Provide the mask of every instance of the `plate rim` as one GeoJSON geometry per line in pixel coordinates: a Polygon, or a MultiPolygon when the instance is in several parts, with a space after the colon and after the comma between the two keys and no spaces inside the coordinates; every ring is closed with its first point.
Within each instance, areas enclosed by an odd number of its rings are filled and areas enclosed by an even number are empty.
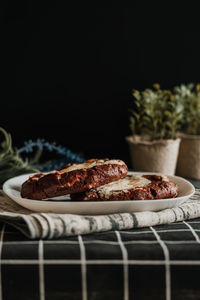
{"type": "MultiPolygon", "coordinates": [[[[61,201],[57,200],[53,201],[43,200],[29,199],[15,196],[6,189],[12,189],[10,188],[9,187],[9,183],[18,178],[26,176],[28,177],[29,176],[37,173],[26,173],[28,174],[23,174],[13,177],[9,179],[4,182],[2,188],[5,194],[7,195],[12,199],[17,202],[17,200],[12,198],[14,197],[19,199],[19,201],[21,200],[31,202],[35,204],[38,203],[42,204],[43,203],[55,204],[55,202],[58,206],[60,203],[65,203],[65,205],[69,205],[73,203],[73,205],[77,205],[77,206],[81,203],[85,203],[83,204],[87,206],[87,205],[103,203],[105,205],[109,205],[109,204],[113,205],[115,203],[122,204],[131,203],[136,204],[140,203],[141,204],[150,203],[154,204],[155,203],[161,203],[167,201],[175,201],[180,200],[186,198],[190,198],[195,192],[195,188],[193,184],[191,182],[184,178],[179,176],[173,175],[167,175],[165,176],[176,178],[183,181],[189,185],[191,189],[191,193],[181,196],[173,198],[152,199],[142,200],[133,200],[107,201],[75,201],[63,200],[61,201]]],[[[142,172],[129,171],[128,174],[150,174],[163,175],[162,173],[154,172],[142,172]]]]}

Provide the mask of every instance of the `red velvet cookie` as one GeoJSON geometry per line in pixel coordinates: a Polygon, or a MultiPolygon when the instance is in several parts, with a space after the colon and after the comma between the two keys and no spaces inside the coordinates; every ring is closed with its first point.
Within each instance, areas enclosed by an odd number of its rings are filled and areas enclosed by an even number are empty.
{"type": "Polygon", "coordinates": [[[47,173],[41,173],[30,176],[28,180],[22,184],[21,195],[23,198],[34,199],[45,199],[62,195],[83,192],[90,189],[99,187],[100,186],[117,180],[123,177],[127,174],[128,170],[127,166],[124,162],[120,160],[98,159],[92,159],[81,163],[67,164],[62,168],[58,170],[47,173]]]}
{"type": "Polygon", "coordinates": [[[178,194],[178,188],[176,184],[169,180],[166,176],[150,175],[145,175],[141,176],[137,175],[127,175],[127,176],[114,182],[109,183],[94,189],[92,189],[83,193],[71,195],[71,198],[75,200],[92,201],[112,201],[135,200],[161,199],[166,198],[175,198],[178,194]]]}

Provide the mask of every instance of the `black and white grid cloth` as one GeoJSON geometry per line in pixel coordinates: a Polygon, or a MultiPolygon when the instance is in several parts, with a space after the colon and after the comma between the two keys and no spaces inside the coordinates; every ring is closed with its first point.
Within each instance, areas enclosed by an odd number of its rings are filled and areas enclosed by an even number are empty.
{"type": "Polygon", "coordinates": [[[200,218],[197,219],[152,227],[148,227],[123,231],[111,231],[81,236],[66,237],[59,240],[31,240],[9,225],[1,224],[0,245],[1,270],[0,275],[0,299],[7,300],[23,299],[28,300],[36,299],[41,300],[72,300],[92,300],[113,299],[117,300],[140,299],[183,300],[200,299],[200,218]]]}

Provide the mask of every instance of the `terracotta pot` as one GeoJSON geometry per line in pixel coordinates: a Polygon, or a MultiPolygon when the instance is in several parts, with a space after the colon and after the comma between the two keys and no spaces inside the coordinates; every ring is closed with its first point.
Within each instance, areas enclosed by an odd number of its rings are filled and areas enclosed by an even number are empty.
{"type": "Polygon", "coordinates": [[[178,160],[176,173],[180,176],[195,179],[200,179],[200,135],[192,135],[180,134],[181,139],[179,156],[178,160]]]}
{"type": "Polygon", "coordinates": [[[174,175],[176,168],[180,143],[180,139],[178,138],[174,140],[173,139],[163,140],[150,141],[142,140],[140,136],[134,135],[136,136],[131,136],[125,138],[128,143],[130,148],[130,153],[132,162],[133,170],[136,171],[157,172],[162,173],[168,175],[174,175]]]}

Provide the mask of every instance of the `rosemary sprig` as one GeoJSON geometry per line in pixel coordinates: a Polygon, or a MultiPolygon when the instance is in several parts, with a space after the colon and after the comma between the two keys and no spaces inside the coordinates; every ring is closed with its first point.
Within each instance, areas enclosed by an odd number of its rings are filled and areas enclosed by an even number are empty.
{"type": "Polygon", "coordinates": [[[16,149],[13,149],[12,144],[12,139],[10,134],[6,132],[3,128],[0,128],[0,131],[3,135],[4,139],[2,143],[1,142],[0,157],[0,184],[1,186],[3,182],[12,177],[27,173],[31,173],[39,171],[36,169],[31,165],[29,163],[28,159],[23,160],[19,153],[18,153],[16,149]]]}
{"type": "Polygon", "coordinates": [[[146,89],[142,92],[135,90],[133,92],[133,109],[131,110],[130,123],[130,127],[133,135],[137,134],[142,136],[147,137],[151,140],[168,139],[175,139],[178,131],[180,130],[183,116],[183,111],[184,109],[182,101],[176,98],[171,91],[167,90],[162,90],[158,84],[154,84],[153,89],[146,89]]]}
{"type": "Polygon", "coordinates": [[[186,85],[183,84],[174,88],[174,94],[177,100],[178,101],[183,103],[184,108],[184,112],[183,116],[182,123],[181,131],[188,134],[195,135],[200,135],[200,84],[195,85],[191,83],[186,85]]]}

